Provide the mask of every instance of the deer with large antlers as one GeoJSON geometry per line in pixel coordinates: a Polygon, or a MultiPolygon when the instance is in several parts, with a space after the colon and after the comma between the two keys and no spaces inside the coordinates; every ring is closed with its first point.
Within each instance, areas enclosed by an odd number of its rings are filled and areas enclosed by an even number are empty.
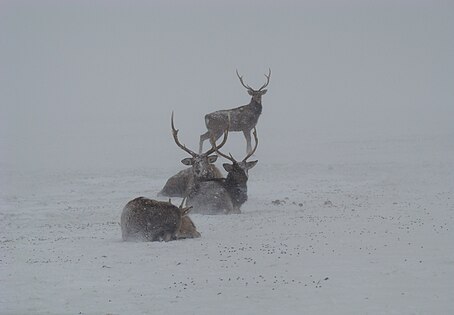
{"type": "Polygon", "coordinates": [[[172,135],[177,146],[192,156],[181,161],[184,165],[191,165],[193,174],[191,183],[188,186],[186,193],[188,206],[193,206],[193,213],[214,214],[224,214],[231,213],[234,209],[231,197],[229,193],[220,182],[210,180],[213,179],[208,170],[208,165],[216,162],[218,155],[211,155],[218,150],[226,143],[228,135],[228,130],[224,130],[224,137],[221,143],[217,146],[214,140],[211,149],[201,154],[197,154],[179,142],[178,135],[179,130],[175,129],[172,112],[171,121],[172,135]]]}
{"type": "MultiPolygon", "coordinates": [[[[254,127],[253,136],[254,134],[255,145],[253,149],[242,161],[237,161],[229,152],[229,156],[219,151],[219,147],[215,147],[217,154],[232,162],[232,164],[224,163],[223,166],[228,173],[226,178],[216,178],[205,180],[200,182],[198,192],[201,192],[205,196],[214,196],[215,199],[218,198],[216,194],[212,194],[210,190],[227,191],[233,207],[228,213],[241,213],[240,207],[248,200],[247,189],[248,171],[256,165],[259,161],[247,161],[256,151],[258,144],[258,139],[256,130],[254,127]]],[[[197,200],[200,204],[196,204],[195,207],[204,209],[206,206],[202,203],[207,203],[206,198],[201,198],[201,202],[197,200]]],[[[216,214],[223,212],[215,212],[216,214]]]]}
{"type": "Polygon", "coordinates": [[[171,124],[173,137],[179,147],[192,156],[192,158],[187,158],[180,161],[185,165],[190,166],[190,167],[178,172],[178,173],[169,178],[163,188],[158,194],[159,196],[178,197],[183,197],[187,196],[195,178],[203,179],[222,178],[223,176],[219,169],[213,164],[217,159],[216,155],[209,156],[214,152],[214,150],[210,150],[202,154],[197,154],[179,143],[177,134],[178,130],[175,130],[173,119],[173,113],[172,111],[171,124]]]}
{"type": "Polygon", "coordinates": [[[251,97],[250,103],[246,105],[231,109],[216,111],[205,115],[205,123],[208,131],[200,136],[199,149],[199,153],[201,153],[203,149],[203,144],[205,140],[215,141],[221,137],[224,131],[228,127],[229,131],[240,131],[244,134],[247,144],[247,155],[252,151],[251,142],[251,132],[255,127],[262,112],[262,97],[267,91],[266,87],[268,86],[271,76],[271,72],[270,68],[267,76],[265,73],[266,81],[257,91],[244,83],[243,78],[236,70],[236,73],[242,86],[246,88],[248,93],[251,97]]]}

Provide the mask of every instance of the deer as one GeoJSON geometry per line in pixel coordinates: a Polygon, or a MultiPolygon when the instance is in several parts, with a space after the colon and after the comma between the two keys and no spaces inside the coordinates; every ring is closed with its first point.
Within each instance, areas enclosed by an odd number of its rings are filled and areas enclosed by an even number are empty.
{"type": "Polygon", "coordinates": [[[208,170],[207,165],[214,163],[219,156],[211,154],[221,148],[226,143],[228,136],[228,128],[224,132],[224,138],[218,146],[213,140],[211,149],[202,154],[197,154],[179,142],[178,135],[179,130],[175,129],[172,112],[171,121],[172,134],[176,145],[191,156],[180,161],[185,165],[191,165],[193,175],[192,180],[188,187],[186,194],[188,205],[193,207],[192,213],[211,214],[228,214],[234,211],[233,203],[229,193],[222,183],[223,182],[212,180],[208,170]]]}
{"type": "MultiPolygon", "coordinates": [[[[206,152],[201,154],[197,154],[178,142],[177,145],[193,157],[184,159],[181,162],[185,165],[190,167],[178,172],[178,173],[169,178],[163,188],[158,194],[158,196],[177,197],[183,197],[187,196],[190,187],[191,187],[195,177],[202,179],[222,178],[223,176],[220,170],[213,164],[217,159],[217,155],[211,155],[215,151],[210,149],[206,152]]],[[[171,120],[171,126],[174,139],[179,137],[174,133],[179,131],[175,130],[174,121],[174,114],[172,111],[171,120]]]]}
{"type": "Polygon", "coordinates": [[[167,241],[189,238],[197,238],[201,236],[194,224],[188,215],[192,207],[183,207],[185,200],[184,198],[179,208],[172,204],[170,199],[166,202],[159,201],[142,197],[138,197],[128,202],[122,211],[120,224],[122,232],[122,239],[125,241],[167,241]]]}
{"type": "Polygon", "coordinates": [[[255,127],[262,112],[262,95],[266,94],[268,85],[271,77],[271,68],[267,76],[265,73],[266,81],[257,91],[244,83],[243,76],[239,76],[238,69],[236,72],[242,86],[246,88],[248,93],[251,97],[250,103],[236,108],[216,111],[205,115],[205,124],[208,131],[200,136],[199,149],[199,153],[201,153],[203,149],[203,144],[205,140],[210,139],[210,142],[218,140],[228,125],[229,132],[234,131],[243,132],[247,144],[246,149],[247,155],[252,151],[251,140],[251,132],[255,127]]]}
{"type": "Polygon", "coordinates": [[[223,164],[223,168],[227,171],[227,177],[220,179],[210,179],[213,181],[219,181],[229,193],[234,207],[233,213],[241,213],[240,208],[248,199],[247,191],[248,171],[255,166],[258,162],[257,160],[253,161],[247,161],[256,151],[258,144],[258,139],[256,129],[255,127],[253,131],[255,145],[251,152],[247,154],[243,160],[239,162],[229,153],[229,155],[224,154],[216,147],[216,153],[220,156],[232,162],[232,164],[226,163],[223,164]]]}

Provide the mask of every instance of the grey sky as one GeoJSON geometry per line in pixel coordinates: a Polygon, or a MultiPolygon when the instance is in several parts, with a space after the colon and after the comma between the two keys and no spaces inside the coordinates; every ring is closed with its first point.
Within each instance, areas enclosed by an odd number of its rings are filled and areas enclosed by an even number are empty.
{"type": "MultiPolygon", "coordinates": [[[[381,137],[398,137],[454,133],[454,3],[450,1],[319,1],[301,3],[297,1],[190,1],[96,1],[0,1],[0,167],[7,169],[126,167],[152,167],[160,163],[167,166],[177,164],[186,155],[171,141],[169,121],[173,109],[182,141],[196,150],[199,136],[205,129],[203,118],[205,113],[249,103],[249,97],[235,75],[237,68],[250,86],[260,87],[269,66],[273,71],[268,93],[263,98],[264,109],[257,128],[261,142],[256,157],[270,163],[285,162],[308,153],[313,145],[334,140],[365,139],[381,137]]],[[[240,156],[245,148],[244,138],[237,133],[231,137],[228,149],[240,156]]]]}

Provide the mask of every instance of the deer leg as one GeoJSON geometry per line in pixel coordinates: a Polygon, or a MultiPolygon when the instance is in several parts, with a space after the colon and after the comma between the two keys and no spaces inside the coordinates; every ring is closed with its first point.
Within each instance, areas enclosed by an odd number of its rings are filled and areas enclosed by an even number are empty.
{"type": "Polygon", "coordinates": [[[204,141],[210,138],[210,131],[208,131],[200,136],[199,149],[199,154],[201,154],[203,150],[203,145],[204,141]]]}
{"type": "Polygon", "coordinates": [[[217,131],[210,140],[211,145],[214,146],[216,145],[216,142],[222,135],[223,134],[222,131],[217,131]]]}
{"type": "Polygon", "coordinates": [[[243,133],[246,139],[247,145],[247,154],[248,154],[252,151],[251,142],[251,135],[250,130],[245,130],[247,131],[243,131],[243,133]]]}

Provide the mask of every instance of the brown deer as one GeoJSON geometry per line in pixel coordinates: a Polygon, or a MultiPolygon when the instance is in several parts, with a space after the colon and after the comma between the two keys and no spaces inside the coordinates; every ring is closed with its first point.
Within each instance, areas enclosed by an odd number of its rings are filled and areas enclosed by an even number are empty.
{"type": "Polygon", "coordinates": [[[217,149],[216,151],[220,157],[221,156],[232,162],[232,164],[226,163],[223,164],[224,169],[228,172],[227,177],[222,179],[212,179],[212,181],[217,181],[221,182],[224,188],[229,192],[234,208],[233,213],[240,213],[240,208],[248,199],[247,191],[248,171],[256,165],[259,161],[247,161],[256,151],[258,144],[258,139],[256,129],[255,127],[253,133],[255,142],[255,146],[251,152],[240,162],[236,161],[234,157],[229,153],[229,155],[224,154],[217,149]]]}
{"type": "MultiPolygon", "coordinates": [[[[209,179],[210,178],[222,178],[223,176],[219,169],[213,164],[216,161],[217,157],[211,156],[209,162],[207,153],[198,155],[191,151],[191,154],[194,158],[194,168],[188,159],[182,160],[182,163],[191,167],[180,171],[176,174],[169,178],[164,186],[158,194],[158,196],[177,197],[183,197],[187,196],[189,187],[191,186],[195,176],[194,169],[197,172],[204,170],[203,178],[209,179]]],[[[171,120],[172,126],[172,130],[174,130],[173,119],[173,111],[171,120]]],[[[210,154],[213,152],[206,152],[210,154]]]]}
{"type": "Polygon", "coordinates": [[[184,199],[179,208],[170,202],[157,201],[143,197],[140,197],[128,202],[124,208],[121,215],[121,223],[122,237],[124,241],[167,241],[185,238],[196,238],[200,237],[200,233],[196,229],[194,224],[187,214],[189,213],[191,207],[183,207],[184,199]]]}
{"type": "MultiPolygon", "coordinates": [[[[204,179],[219,178],[223,177],[221,171],[213,164],[217,159],[217,155],[210,155],[216,151],[213,148],[202,154],[197,154],[179,143],[177,134],[179,130],[175,130],[174,123],[174,114],[172,111],[171,120],[171,126],[174,139],[177,143],[177,145],[192,156],[192,158],[187,158],[180,161],[185,165],[192,166],[181,171],[169,178],[163,188],[158,194],[158,196],[179,197],[183,197],[187,196],[189,189],[192,185],[195,178],[204,179]]],[[[224,145],[225,141],[221,144],[224,145]]]]}
{"type": "Polygon", "coordinates": [[[242,85],[246,88],[249,95],[251,95],[251,100],[249,104],[232,109],[216,111],[205,115],[205,123],[208,131],[200,136],[199,149],[199,154],[203,149],[203,144],[205,140],[210,139],[210,141],[215,141],[220,138],[224,131],[228,127],[229,131],[242,131],[246,139],[247,145],[247,154],[251,153],[251,130],[255,127],[262,112],[262,104],[261,100],[263,95],[268,91],[264,88],[268,86],[271,74],[271,70],[269,68],[269,75],[265,74],[266,82],[257,90],[254,89],[247,85],[243,81],[243,77],[238,74],[238,70],[236,73],[242,85]]]}
{"type": "Polygon", "coordinates": [[[193,206],[193,213],[212,214],[224,214],[231,213],[234,208],[230,195],[221,182],[215,181],[211,181],[212,177],[210,175],[206,165],[213,163],[217,160],[217,155],[210,155],[221,148],[226,143],[228,135],[228,130],[224,130],[224,137],[220,145],[216,145],[215,141],[212,141],[212,148],[202,154],[197,154],[190,150],[185,145],[181,144],[178,138],[178,131],[180,130],[175,129],[172,112],[171,123],[172,132],[175,144],[193,157],[183,159],[182,163],[186,165],[191,165],[193,174],[191,183],[188,184],[187,195],[187,205],[193,206]]]}

